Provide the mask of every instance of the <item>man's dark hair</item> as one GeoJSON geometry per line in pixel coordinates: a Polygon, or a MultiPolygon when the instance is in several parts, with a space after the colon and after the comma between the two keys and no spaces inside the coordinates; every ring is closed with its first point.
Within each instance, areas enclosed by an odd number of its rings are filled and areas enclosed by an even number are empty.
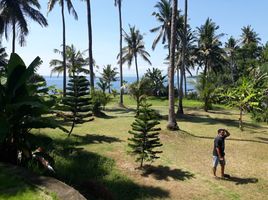
{"type": "Polygon", "coordinates": [[[223,131],[225,131],[225,129],[218,129],[218,134],[219,134],[223,131]]]}

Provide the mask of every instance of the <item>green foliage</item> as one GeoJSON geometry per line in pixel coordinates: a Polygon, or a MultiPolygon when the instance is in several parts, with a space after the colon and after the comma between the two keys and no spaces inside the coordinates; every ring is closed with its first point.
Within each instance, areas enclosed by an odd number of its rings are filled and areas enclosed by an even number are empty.
{"type": "Polygon", "coordinates": [[[152,106],[144,101],[140,104],[139,113],[139,115],[135,117],[135,121],[131,124],[132,128],[133,129],[128,132],[133,136],[127,140],[129,140],[129,144],[128,144],[131,149],[131,153],[135,155],[137,158],[136,157],[136,162],[140,162],[140,167],[143,167],[143,162],[146,161],[150,161],[152,162],[160,157],[156,155],[163,152],[154,149],[163,145],[160,143],[159,132],[162,128],[156,128],[157,125],[160,124],[156,119],[156,114],[154,110],[149,107],[152,106]]]}
{"type": "Polygon", "coordinates": [[[149,78],[145,77],[144,77],[139,81],[137,81],[129,85],[128,88],[129,94],[136,100],[137,104],[137,112],[138,114],[140,102],[148,95],[151,93],[151,85],[150,87],[151,80],[149,78]]]}
{"type": "Polygon", "coordinates": [[[72,122],[72,127],[70,131],[69,132],[68,137],[72,133],[73,129],[76,124],[82,124],[88,121],[93,119],[89,118],[92,116],[91,109],[92,111],[91,100],[88,96],[89,96],[89,81],[85,78],[87,77],[83,76],[73,75],[72,77],[71,75],[68,85],[66,95],[67,96],[63,98],[63,103],[67,108],[67,110],[71,112],[71,115],[67,115],[67,120],[72,122]]]}
{"type": "Polygon", "coordinates": [[[116,77],[118,73],[116,70],[118,69],[116,68],[112,68],[111,65],[107,65],[107,66],[103,68],[103,72],[101,73],[102,77],[101,79],[106,83],[109,94],[111,93],[112,82],[117,81],[117,77],[116,77]]]}
{"type": "Polygon", "coordinates": [[[220,95],[224,102],[233,107],[237,107],[240,110],[239,127],[243,132],[243,122],[242,117],[244,112],[248,111],[249,112],[255,110],[259,110],[260,108],[261,102],[263,101],[264,97],[264,91],[260,86],[259,88],[259,84],[258,80],[254,80],[244,77],[242,77],[237,83],[237,85],[227,89],[227,92],[220,95]]]}
{"type": "Polygon", "coordinates": [[[105,93],[106,89],[110,88],[109,87],[108,83],[102,78],[99,78],[99,82],[97,82],[97,86],[101,89],[103,93],[105,93]]]}
{"type": "Polygon", "coordinates": [[[151,94],[154,96],[166,96],[166,89],[164,84],[165,84],[167,75],[163,76],[162,73],[162,71],[156,68],[151,69],[153,70],[150,69],[149,68],[144,76],[150,80],[151,94]]]}
{"type": "Polygon", "coordinates": [[[103,109],[104,110],[106,105],[112,100],[110,95],[105,93],[102,91],[98,90],[94,90],[91,94],[92,101],[93,107],[93,109],[92,110],[94,115],[97,116],[101,114],[101,110],[103,109]]]}
{"type": "Polygon", "coordinates": [[[38,56],[27,68],[21,58],[16,54],[12,54],[6,67],[7,71],[5,75],[5,78],[0,85],[0,154],[0,158],[14,163],[18,163],[18,152],[21,152],[22,155],[20,160],[29,159],[31,155],[30,145],[27,139],[30,130],[34,128],[36,129],[41,128],[58,128],[64,129],[55,122],[53,116],[49,116],[54,105],[55,101],[55,96],[51,95],[48,95],[49,89],[46,87],[44,82],[31,81],[38,66],[42,63],[40,58],[38,56]]]}
{"type": "Polygon", "coordinates": [[[216,87],[215,82],[215,77],[211,75],[209,76],[204,76],[204,74],[202,74],[198,77],[197,82],[196,88],[197,90],[200,98],[203,102],[203,107],[205,111],[209,111],[207,110],[212,109],[212,104],[215,100],[215,96],[214,92],[216,87]]]}
{"type": "MultiPolygon", "coordinates": [[[[76,49],[74,46],[74,45],[69,46],[67,45],[65,49],[66,53],[65,52],[66,58],[66,67],[68,71],[69,76],[70,76],[75,72],[79,72],[87,74],[89,74],[89,70],[84,68],[84,66],[88,64],[88,62],[84,57],[84,52],[78,51],[76,49]]],[[[50,67],[54,67],[53,68],[51,71],[51,75],[54,73],[60,74],[63,73],[64,69],[64,65],[62,60],[54,59],[53,58],[50,62],[50,67]]],[[[63,56],[63,52],[57,49],[54,49],[54,52],[59,54],[62,56],[63,56]]]]}

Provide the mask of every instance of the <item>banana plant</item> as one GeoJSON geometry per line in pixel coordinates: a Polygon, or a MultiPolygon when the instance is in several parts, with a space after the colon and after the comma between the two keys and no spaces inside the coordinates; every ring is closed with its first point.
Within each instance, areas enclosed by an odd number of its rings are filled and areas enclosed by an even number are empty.
{"type": "Polygon", "coordinates": [[[42,62],[40,58],[36,57],[31,64],[27,68],[23,61],[17,54],[13,53],[6,67],[6,72],[4,76],[1,76],[0,87],[0,160],[8,161],[18,165],[18,155],[20,154],[22,158],[26,160],[31,158],[32,154],[31,150],[31,146],[27,140],[29,133],[32,129],[47,128],[60,128],[65,131],[67,131],[58,125],[51,115],[51,109],[55,102],[55,97],[49,94],[49,89],[45,86],[44,82],[39,82],[33,81],[33,77],[37,69],[42,62]]]}

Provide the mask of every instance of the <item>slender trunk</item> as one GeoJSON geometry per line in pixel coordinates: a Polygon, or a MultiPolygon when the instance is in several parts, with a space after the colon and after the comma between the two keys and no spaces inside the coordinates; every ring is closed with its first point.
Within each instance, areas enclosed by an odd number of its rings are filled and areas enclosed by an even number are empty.
{"type": "Polygon", "coordinates": [[[181,65],[180,72],[180,82],[179,86],[180,84],[179,93],[179,99],[178,110],[177,114],[184,114],[183,107],[183,86],[184,74],[183,70],[184,71],[182,66],[181,65]]]}
{"type": "Polygon", "coordinates": [[[240,130],[243,131],[243,119],[242,121],[243,111],[241,107],[240,108],[240,112],[239,125],[240,130]]]}
{"type": "Polygon", "coordinates": [[[120,43],[119,41],[120,47],[120,62],[119,60],[120,68],[120,103],[119,101],[120,106],[123,106],[123,96],[124,92],[123,85],[123,76],[122,59],[122,33],[123,35],[122,30],[122,21],[121,4],[121,0],[119,0],[118,3],[119,18],[120,34],[120,43]]]}
{"type": "Polygon", "coordinates": [[[12,38],[13,36],[12,41],[12,53],[15,53],[15,46],[16,32],[16,23],[14,18],[12,21],[12,28],[13,34],[12,38]]]}
{"type": "Polygon", "coordinates": [[[174,101],[174,79],[175,59],[175,53],[176,37],[176,33],[175,35],[176,29],[176,22],[177,8],[178,2],[177,0],[173,0],[172,16],[171,29],[171,34],[170,53],[170,66],[168,71],[169,81],[169,108],[168,123],[167,128],[170,130],[177,130],[178,128],[175,116],[174,101]]]}
{"type": "MultiPolygon", "coordinates": [[[[177,69],[177,89],[179,92],[180,84],[180,78],[178,77],[180,77],[179,73],[180,75],[179,66],[178,64],[177,69]]],[[[178,100],[180,97],[180,95],[178,91],[178,100]]],[[[179,57],[179,59],[180,59],[180,58],[179,57]]]]}
{"type": "Polygon", "coordinates": [[[134,56],[135,58],[135,63],[136,71],[137,81],[139,84],[139,77],[138,66],[137,59],[137,55],[136,52],[134,56]]]}
{"type": "Polygon", "coordinates": [[[65,33],[66,35],[65,30],[65,23],[64,8],[64,1],[62,1],[62,5],[61,12],[62,16],[63,32],[63,70],[64,68],[63,73],[63,96],[66,96],[66,70],[67,72],[66,65],[66,38],[64,37],[66,37],[65,33]]]}
{"type": "Polygon", "coordinates": [[[75,123],[74,121],[73,121],[71,129],[68,134],[68,136],[69,138],[73,130],[75,123]]]}
{"type": "Polygon", "coordinates": [[[91,7],[90,0],[87,0],[87,14],[88,30],[88,44],[89,58],[89,62],[90,78],[90,83],[91,91],[95,90],[94,89],[94,75],[93,62],[92,45],[92,32],[91,15],[91,7]]]}
{"type": "Polygon", "coordinates": [[[184,53],[183,52],[184,56],[183,54],[184,59],[183,62],[183,68],[184,84],[184,88],[185,90],[184,95],[187,96],[186,83],[186,64],[185,59],[187,51],[187,48],[186,48],[188,40],[187,42],[187,30],[188,20],[187,22],[188,18],[188,0],[185,0],[185,11],[184,26],[184,53]]]}
{"type": "Polygon", "coordinates": [[[111,84],[112,83],[108,82],[108,91],[110,95],[111,93],[111,84]]]}
{"type": "Polygon", "coordinates": [[[186,98],[187,96],[187,84],[186,71],[184,71],[184,94],[186,98]]]}

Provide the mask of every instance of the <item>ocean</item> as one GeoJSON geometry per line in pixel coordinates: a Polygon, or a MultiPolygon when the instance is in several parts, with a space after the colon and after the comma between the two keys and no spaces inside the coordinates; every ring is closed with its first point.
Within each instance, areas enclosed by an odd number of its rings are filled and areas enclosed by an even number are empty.
{"type": "MultiPolygon", "coordinates": [[[[46,81],[48,86],[54,86],[59,89],[62,89],[63,87],[63,78],[62,76],[56,77],[58,76],[51,76],[53,77],[48,76],[44,76],[44,77],[46,81]]],[[[195,79],[190,77],[188,78],[187,79],[187,91],[194,91],[195,89],[194,83],[195,79]]],[[[136,77],[124,77],[124,80],[127,81],[127,84],[130,84],[136,81],[136,77]]],[[[120,89],[120,81],[116,81],[112,83],[112,88],[118,90],[120,89]]],[[[97,81],[98,83],[98,78],[96,78],[95,81],[95,86],[97,81]]],[[[175,77],[175,87],[177,86],[176,79],[175,77]]],[[[68,79],[67,77],[67,81],[68,83],[68,79]]],[[[164,83],[167,84],[167,83],[168,82],[164,83]]]]}

